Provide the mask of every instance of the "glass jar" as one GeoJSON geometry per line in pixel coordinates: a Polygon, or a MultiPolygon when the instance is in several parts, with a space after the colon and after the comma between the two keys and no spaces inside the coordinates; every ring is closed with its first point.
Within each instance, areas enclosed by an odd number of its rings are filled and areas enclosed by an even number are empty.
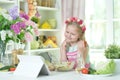
{"type": "Polygon", "coordinates": [[[11,54],[5,54],[5,55],[1,57],[1,62],[4,66],[8,66],[12,65],[12,58],[11,54]]]}

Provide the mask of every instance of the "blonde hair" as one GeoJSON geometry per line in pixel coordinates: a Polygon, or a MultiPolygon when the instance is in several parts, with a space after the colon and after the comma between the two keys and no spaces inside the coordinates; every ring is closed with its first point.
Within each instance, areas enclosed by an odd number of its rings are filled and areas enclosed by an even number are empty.
{"type": "Polygon", "coordinates": [[[83,20],[75,17],[70,17],[72,18],[68,18],[65,22],[67,27],[69,25],[73,25],[76,26],[80,31],[80,35],[83,37],[80,37],[80,40],[85,40],[85,32],[86,28],[84,24],[83,20]]]}
{"type": "Polygon", "coordinates": [[[80,35],[81,35],[79,39],[81,40],[85,40],[85,31],[82,30],[82,26],[81,28],[80,25],[76,22],[71,22],[67,24],[66,27],[70,26],[68,25],[73,25],[77,27],[79,30],[80,35]]]}

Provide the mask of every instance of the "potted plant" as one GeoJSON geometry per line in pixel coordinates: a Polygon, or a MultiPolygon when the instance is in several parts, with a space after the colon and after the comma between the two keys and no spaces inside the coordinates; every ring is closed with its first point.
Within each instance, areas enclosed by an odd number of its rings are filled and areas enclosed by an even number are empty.
{"type": "Polygon", "coordinates": [[[115,44],[112,44],[110,45],[106,48],[105,53],[106,58],[111,59],[120,59],[120,46],[115,44]]]}
{"type": "Polygon", "coordinates": [[[114,59],[114,60],[116,64],[116,68],[115,73],[120,73],[120,67],[119,69],[120,61],[120,46],[116,44],[110,44],[105,50],[105,57],[108,59],[114,59]]]}

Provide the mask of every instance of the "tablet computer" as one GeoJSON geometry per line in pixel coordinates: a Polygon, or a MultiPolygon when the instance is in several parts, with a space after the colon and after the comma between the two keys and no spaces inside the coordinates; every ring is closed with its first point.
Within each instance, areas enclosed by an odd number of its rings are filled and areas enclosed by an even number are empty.
{"type": "Polygon", "coordinates": [[[47,65],[44,63],[40,56],[26,55],[19,55],[17,56],[20,62],[19,63],[17,67],[16,68],[16,69],[13,74],[16,75],[24,76],[29,77],[38,77],[40,75],[49,75],[50,73],[50,72],[47,65]]]}

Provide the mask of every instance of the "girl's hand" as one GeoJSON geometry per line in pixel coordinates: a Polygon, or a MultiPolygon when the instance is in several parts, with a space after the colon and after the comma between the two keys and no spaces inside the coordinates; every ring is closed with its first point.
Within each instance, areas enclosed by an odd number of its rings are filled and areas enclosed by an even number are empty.
{"type": "Polygon", "coordinates": [[[66,50],[68,42],[67,44],[66,40],[64,40],[62,44],[62,49],[65,49],[66,50]]]}
{"type": "Polygon", "coordinates": [[[61,45],[60,51],[61,55],[61,59],[59,60],[63,61],[67,61],[66,51],[67,47],[67,43],[65,39],[61,45]]]}

